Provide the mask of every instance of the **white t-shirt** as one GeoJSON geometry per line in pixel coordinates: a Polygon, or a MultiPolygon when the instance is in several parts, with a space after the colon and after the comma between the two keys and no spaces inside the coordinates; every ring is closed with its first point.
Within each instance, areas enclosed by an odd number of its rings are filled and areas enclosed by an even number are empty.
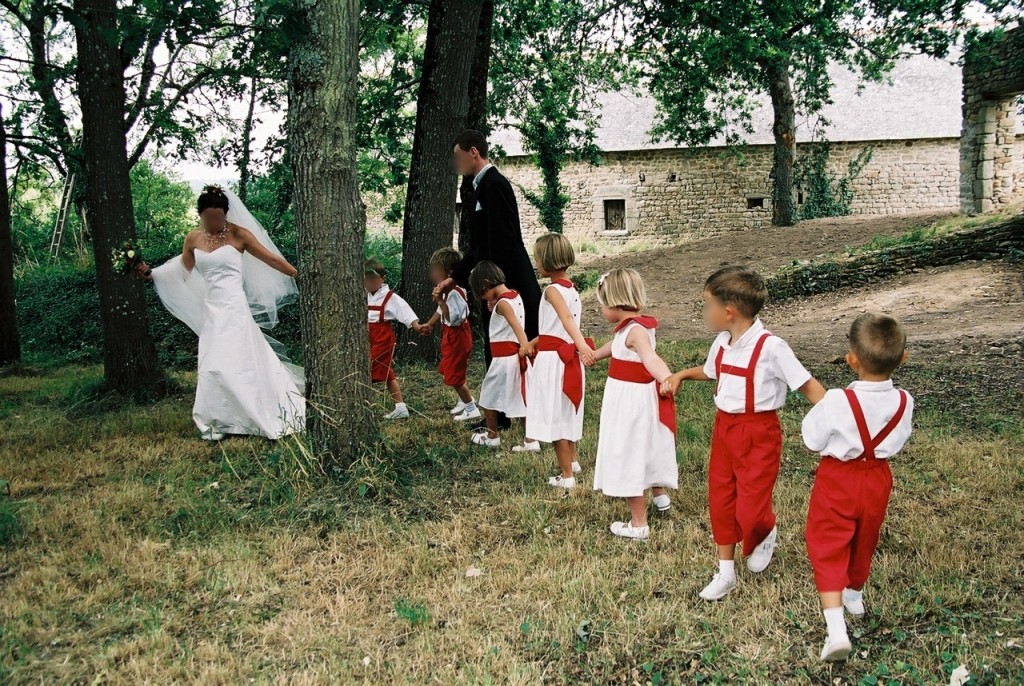
{"type": "MultiPolygon", "coordinates": [[[[799,361],[787,343],[779,337],[772,335],[765,341],[754,374],[755,412],[776,410],[784,406],[789,389],[795,391],[813,378],[799,361]]],[[[735,343],[729,344],[731,334],[727,331],[721,332],[711,346],[703,371],[708,378],[717,380],[716,406],[725,413],[738,414],[746,412],[746,379],[741,376],[725,373],[718,379],[715,362],[720,349],[724,350],[722,364],[744,368],[748,366],[757,341],[765,331],[763,323],[757,318],[750,328],[735,343]]]]}
{"type": "MultiPolygon", "coordinates": [[[[419,319],[408,303],[396,293],[390,297],[383,313],[383,321],[397,321],[408,327],[419,319]]],[[[380,306],[389,291],[389,287],[386,283],[374,293],[367,293],[367,306],[380,306]]],[[[368,310],[368,323],[378,323],[381,313],[376,310],[368,310]]]]}
{"type": "Polygon", "coordinates": [[[449,315],[446,320],[440,306],[437,308],[437,312],[440,317],[443,324],[452,327],[460,326],[467,318],[469,310],[467,301],[458,287],[453,287],[448,293],[446,297],[446,303],[449,315]]]}
{"type": "MultiPolygon", "coordinates": [[[[802,436],[807,449],[844,461],[856,459],[862,455],[864,448],[850,403],[843,390],[830,388],[819,403],[810,410],[802,421],[802,436]]],[[[849,386],[856,394],[862,408],[869,433],[874,437],[885,427],[895,414],[900,402],[900,392],[895,389],[891,380],[879,382],[856,381],[849,386]]],[[[913,398],[907,393],[907,406],[901,419],[894,429],[875,449],[875,458],[887,458],[899,452],[910,437],[912,430],[913,398]]]]}

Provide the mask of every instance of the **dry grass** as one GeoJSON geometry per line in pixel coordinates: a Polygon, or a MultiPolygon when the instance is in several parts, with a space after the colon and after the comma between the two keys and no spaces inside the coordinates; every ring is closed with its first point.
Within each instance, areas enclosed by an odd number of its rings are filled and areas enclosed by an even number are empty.
{"type": "MultiPolygon", "coordinates": [[[[239,683],[639,683],[938,683],[962,662],[981,683],[1024,682],[1024,607],[1021,430],[1019,407],[1008,413],[996,398],[970,418],[936,406],[919,413],[917,437],[894,465],[897,487],[868,594],[869,616],[852,625],[857,653],[846,665],[826,667],[815,659],[824,634],[801,538],[814,461],[798,444],[797,423],[805,407],[795,399],[785,413],[786,453],[776,495],[782,541],[771,570],[757,579],[743,573],[739,590],[722,603],[706,605],[695,596],[714,566],[706,509],[705,462],[712,411],[708,386],[688,387],[682,399],[679,450],[681,483],[671,515],[654,519],[648,544],[620,541],[607,533],[607,523],[626,514],[625,505],[583,489],[564,499],[543,484],[555,466],[552,452],[524,457],[469,450],[465,435],[451,429],[433,371],[413,367],[404,374],[411,406],[427,415],[388,429],[381,447],[345,473],[318,484],[296,477],[294,451],[258,440],[231,439],[218,449],[195,439],[186,395],[153,406],[84,403],[77,399],[100,372],[91,368],[53,370],[39,376],[0,378],[0,478],[11,479],[13,506],[24,531],[0,550],[0,680],[15,683],[239,683]]],[[[601,374],[591,373],[588,384],[588,432],[580,448],[588,484],[595,454],[601,374]]],[[[663,346],[673,367],[698,359],[701,345],[663,346]]],[[[901,381],[911,389],[932,370],[911,367],[901,381]]],[[[846,377],[833,367],[819,371],[835,383],[846,377]]]]}

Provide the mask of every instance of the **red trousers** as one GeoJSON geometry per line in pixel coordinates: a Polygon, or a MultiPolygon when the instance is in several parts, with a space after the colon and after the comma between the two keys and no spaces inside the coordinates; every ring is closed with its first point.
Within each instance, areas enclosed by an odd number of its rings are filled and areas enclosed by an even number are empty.
{"type": "Polygon", "coordinates": [[[464,322],[458,327],[443,326],[441,341],[441,357],[438,369],[442,376],[444,384],[451,387],[458,387],[466,384],[468,360],[472,347],[472,335],[470,326],[468,322],[464,322]]]}
{"type": "Polygon", "coordinates": [[[388,382],[396,378],[393,368],[393,360],[396,338],[392,324],[388,322],[369,323],[369,331],[371,366],[371,382],[388,382]]]}
{"type": "Polygon", "coordinates": [[[781,427],[776,412],[762,412],[747,414],[732,414],[719,411],[716,416],[712,437],[708,479],[710,512],[713,537],[717,545],[730,545],[742,542],[742,553],[747,556],[759,545],[775,526],[776,520],[772,505],[773,490],[779,470],[782,445],[781,427]]]}
{"type": "Polygon", "coordinates": [[[884,459],[862,459],[846,462],[825,456],[819,464],[811,494],[806,531],[806,545],[819,592],[836,592],[848,587],[857,590],[862,589],[869,575],[873,555],[878,543],[880,530],[885,516],[892,486],[892,477],[888,461],[884,459]]]}

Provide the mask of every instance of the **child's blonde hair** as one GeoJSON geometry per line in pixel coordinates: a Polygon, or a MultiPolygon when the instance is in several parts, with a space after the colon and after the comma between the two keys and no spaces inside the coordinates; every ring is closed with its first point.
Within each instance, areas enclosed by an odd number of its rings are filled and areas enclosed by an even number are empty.
{"type": "Polygon", "coordinates": [[[898,367],[903,360],[907,337],[901,324],[896,318],[883,314],[869,313],[858,316],[851,325],[848,336],[851,350],[856,356],[866,371],[872,374],[889,374],[898,367]]]}
{"type": "Polygon", "coordinates": [[[565,270],[575,264],[575,254],[571,243],[564,235],[555,233],[547,233],[537,239],[534,246],[534,255],[542,269],[548,273],[565,270]]]}
{"type": "Polygon", "coordinates": [[[640,275],[636,270],[627,268],[617,268],[611,270],[600,277],[597,284],[597,295],[599,303],[603,306],[609,308],[617,308],[634,312],[641,312],[646,306],[646,291],[644,283],[640,275]]]}
{"type": "Polygon", "coordinates": [[[383,265],[380,261],[372,259],[364,261],[364,275],[368,276],[372,275],[377,276],[386,281],[386,274],[383,265]]]}
{"type": "Polygon", "coordinates": [[[457,250],[451,247],[446,247],[437,250],[432,254],[429,261],[429,265],[438,265],[447,273],[452,272],[462,259],[462,254],[457,250]]]}

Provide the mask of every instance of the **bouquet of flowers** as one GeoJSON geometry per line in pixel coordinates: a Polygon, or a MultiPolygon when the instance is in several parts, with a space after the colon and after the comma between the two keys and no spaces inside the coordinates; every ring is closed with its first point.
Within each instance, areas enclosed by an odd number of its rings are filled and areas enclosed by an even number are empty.
{"type": "Polygon", "coordinates": [[[123,245],[112,250],[112,262],[115,270],[123,274],[131,273],[142,261],[141,249],[126,242],[123,245]]]}

